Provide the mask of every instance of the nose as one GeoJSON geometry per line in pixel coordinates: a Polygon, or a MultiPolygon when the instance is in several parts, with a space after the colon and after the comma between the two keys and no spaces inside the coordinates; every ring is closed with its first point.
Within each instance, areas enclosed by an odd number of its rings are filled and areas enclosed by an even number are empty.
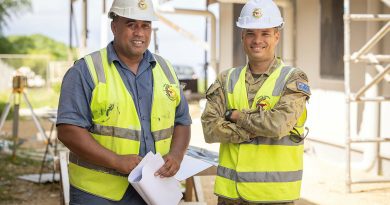
{"type": "Polygon", "coordinates": [[[256,34],[254,39],[253,40],[255,44],[257,44],[261,43],[263,39],[261,35],[256,34]]]}
{"type": "Polygon", "coordinates": [[[137,36],[143,36],[144,35],[144,31],[142,27],[140,26],[135,26],[134,31],[134,35],[137,36]]]}

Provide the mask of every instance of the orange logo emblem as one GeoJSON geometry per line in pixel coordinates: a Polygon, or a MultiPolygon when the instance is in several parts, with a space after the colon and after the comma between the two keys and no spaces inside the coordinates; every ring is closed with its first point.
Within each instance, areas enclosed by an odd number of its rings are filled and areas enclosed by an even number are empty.
{"type": "Polygon", "coordinates": [[[173,101],[177,98],[177,94],[173,87],[171,86],[173,85],[166,84],[165,83],[164,88],[165,93],[170,100],[173,101]]]}
{"type": "Polygon", "coordinates": [[[270,99],[268,96],[261,96],[257,99],[256,103],[256,107],[260,107],[265,110],[271,109],[270,108],[269,98],[270,99]]]}

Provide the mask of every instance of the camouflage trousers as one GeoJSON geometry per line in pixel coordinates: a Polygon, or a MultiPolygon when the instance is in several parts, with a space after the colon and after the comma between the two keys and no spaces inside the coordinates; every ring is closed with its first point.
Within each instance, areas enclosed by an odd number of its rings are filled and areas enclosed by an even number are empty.
{"type": "Polygon", "coordinates": [[[218,205],[294,205],[294,202],[290,202],[276,203],[253,203],[245,201],[241,199],[236,199],[236,200],[224,198],[222,197],[218,197],[218,205]]]}

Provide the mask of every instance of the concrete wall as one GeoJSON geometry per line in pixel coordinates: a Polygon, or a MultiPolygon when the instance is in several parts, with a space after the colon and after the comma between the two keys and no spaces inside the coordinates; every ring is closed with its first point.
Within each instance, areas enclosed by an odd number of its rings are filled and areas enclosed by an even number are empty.
{"type": "Polygon", "coordinates": [[[219,15],[221,20],[219,22],[220,34],[219,38],[220,44],[219,42],[220,47],[219,51],[220,51],[219,69],[220,73],[222,71],[233,67],[233,43],[226,43],[229,42],[233,42],[233,27],[231,26],[235,26],[235,22],[233,19],[233,4],[229,3],[221,3],[220,6],[220,13],[219,15]]]}

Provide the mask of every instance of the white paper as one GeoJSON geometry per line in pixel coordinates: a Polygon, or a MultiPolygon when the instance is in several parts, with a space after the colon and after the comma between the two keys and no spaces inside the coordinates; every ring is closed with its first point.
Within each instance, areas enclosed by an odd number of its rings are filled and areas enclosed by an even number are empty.
{"type": "Polygon", "coordinates": [[[154,173],[164,165],[164,161],[162,157],[159,153],[155,154],[149,152],[137,166],[128,176],[128,180],[131,184],[144,200],[148,205],[167,205],[178,204],[183,196],[181,192],[180,185],[179,181],[184,180],[208,168],[213,165],[208,163],[190,156],[185,155],[181,164],[180,168],[174,177],[164,178],[154,176],[154,173]]]}
{"type": "Polygon", "coordinates": [[[182,162],[179,170],[178,171],[174,176],[174,178],[180,181],[184,180],[208,168],[212,166],[212,164],[208,163],[190,156],[186,155],[185,155],[182,162]]]}
{"type": "Polygon", "coordinates": [[[154,176],[154,174],[157,170],[163,166],[164,160],[158,152],[155,156],[153,153],[149,152],[138,165],[129,175],[128,179],[131,184],[136,190],[148,205],[167,205],[178,204],[182,197],[183,196],[180,189],[180,183],[176,179],[172,177],[166,178],[161,178],[158,176],[154,176]]]}

